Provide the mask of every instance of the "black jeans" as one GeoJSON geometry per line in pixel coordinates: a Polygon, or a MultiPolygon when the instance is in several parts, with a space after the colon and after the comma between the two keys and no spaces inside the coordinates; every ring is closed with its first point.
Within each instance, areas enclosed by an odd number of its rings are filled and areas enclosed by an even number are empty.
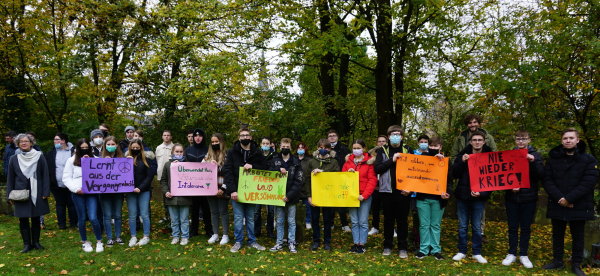
{"type": "Polygon", "coordinates": [[[372,216],[372,227],[379,230],[380,228],[380,215],[382,202],[381,200],[381,196],[378,190],[374,190],[374,191],[371,196],[373,197],[371,208],[372,216]]]}
{"type": "Polygon", "coordinates": [[[313,242],[321,242],[320,216],[322,210],[323,213],[324,231],[324,244],[331,244],[331,228],[333,225],[334,208],[330,207],[321,207],[311,206],[311,222],[313,233],[313,242]]]}
{"type": "MultiPolygon", "coordinates": [[[[334,212],[338,214],[340,218],[340,222],[342,227],[345,226],[349,226],[348,221],[348,217],[349,209],[346,207],[336,207],[335,209],[334,207],[334,212]]],[[[335,214],[334,215],[335,217],[335,214]]]]}
{"type": "Polygon", "coordinates": [[[392,193],[380,193],[383,205],[384,217],[384,248],[393,249],[393,240],[394,230],[397,229],[398,241],[398,250],[407,250],[408,248],[407,240],[408,234],[408,215],[410,207],[410,197],[402,195],[398,190],[394,189],[392,193]]]}
{"type": "Polygon", "coordinates": [[[51,191],[55,199],[56,203],[56,211],[59,228],[63,228],[67,227],[67,212],[68,210],[69,225],[74,227],[77,226],[77,213],[74,206],[70,190],[67,188],[56,187],[51,189],[51,191]]]}
{"type": "Polygon", "coordinates": [[[266,206],[267,214],[267,221],[266,226],[267,236],[271,237],[275,236],[274,224],[275,218],[275,206],[272,205],[257,205],[256,210],[254,217],[254,233],[256,237],[261,236],[262,232],[262,226],[263,222],[262,217],[262,206],[266,206]]]}
{"type": "Polygon", "coordinates": [[[572,240],[572,265],[580,265],[583,260],[584,244],[584,232],[586,220],[567,221],[552,219],[552,228],[553,250],[553,257],[555,262],[563,262],[564,248],[564,240],[566,228],[567,224],[569,224],[572,240]]]}
{"type": "Polygon", "coordinates": [[[517,256],[517,246],[518,244],[519,252],[518,256],[528,256],[528,250],[531,233],[531,225],[534,219],[536,210],[536,202],[519,203],[511,201],[507,201],[505,202],[508,224],[508,234],[509,248],[508,253],[517,256]],[[520,231],[520,240],[519,237],[519,229],[520,231]]]}
{"type": "Polygon", "coordinates": [[[205,232],[208,237],[213,236],[211,217],[210,208],[206,197],[201,196],[192,197],[192,204],[190,212],[191,218],[190,235],[198,235],[200,210],[201,208],[204,227],[205,232]]]}

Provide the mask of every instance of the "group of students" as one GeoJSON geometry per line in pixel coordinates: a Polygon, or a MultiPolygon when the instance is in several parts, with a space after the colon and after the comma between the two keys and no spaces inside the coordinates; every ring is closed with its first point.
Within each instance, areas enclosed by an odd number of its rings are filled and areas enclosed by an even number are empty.
{"type": "MultiPolygon", "coordinates": [[[[142,142],[143,135],[132,127],[125,128],[127,138],[119,142],[101,129],[92,131],[91,140],[79,139],[71,150],[65,134],[55,136],[55,151],[40,159],[41,153],[32,148],[36,140],[25,134],[18,134],[15,143],[22,153],[9,159],[7,195],[13,190],[31,189],[31,197],[25,201],[13,201],[16,216],[20,218],[21,233],[25,246],[22,252],[43,248],[39,242],[39,217],[49,212],[47,200],[52,182],[53,189],[68,189],[77,214],[77,222],[84,252],[94,251],[86,235],[86,219],[90,221],[96,240],[96,252],[103,252],[102,229],[106,232],[107,246],[124,243],[121,237],[121,208],[125,197],[127,201],[130,235],[129,246],[142,246],[150,241],[150,202],[152,178],[157,171],[165,205],[170,217],[172,232],[172,244],[187,245],[191,234],[197,234],[200,208],[210,243],[229,244],[228,203],[232,203],[234,243],[229,251],[238,252],[244,244],[244,225],[249,246],[258,250],[267,249],[257,242],[255,220],[260,212],[260,205],[239,202],[237,192],[239,168],[278,171],[288,176],[284,207],[271,206],[266,209],[275,216],[276,241],[271,251],[283,250],[287,246],[290,252],[297,253],[296,234],[296,211],[299,200],[306,200],[312,231],[311,250],[331,250],[331,236],[335,208],[312,205],[311,176],[324,172],[359,172],[359,207],[348,208],[353,242],[350,251],[364,254],[369,233],[369,215],[374,199],[383,207],[384,223],[383,255],[391,255],[396,237],[399,258],[408,258],[408,218],[411,208],[417,210],[420,245],[415,257],[420,258],[430,255],[439,260],[444,259],[440,243],[441,223],[445,207],[451,197],[456,198],[458,221],[458,251],[452,259],[458,261],[466,257],[469,225],[472,230],[472,258],[481,263],[488,263],[482,254],[483,223],[485,204],[491,192],[471,192],[468,165],[470,154],[496,151],[493,137],[480,128],[480,120],[477,116],[465,118],[467,130],[459,135],[451,150],[456,153],[449,170],[448,193],[433,195],[396,189],[396,161],[404,154],[419,154],[444,158],[441,138],[423,135],[418,138],[418,149],[412,149],[406,145],[402,128],[396,125],[390,126],[386,135],[378,136],[376,148],[369,150],[362,139],[355,140],[348,149],[339,142],[337,131],[330,131],[327,138],[320,139],[312,156],[308,152],[308,146],[302,142],[293,148],[291,138],[281,138],[278,151],[273,151],[271,138],[262,138],[259,144],[253,140],[251,131],[246,128],[239,129],[238,138],[229,150],[222,134],[213,134],[206,146],[205,133],[199,128],[188,135],[189,147],[173,143],[170,131],[163,131],[163,142],[154,153],[142,142]],[[132,193],[95,195],[82,193],[81,159],[126,157],[133,159],[135,188],[132,193]],[[218,195],[209,197],[193,197],[173,196],[170,192],[170,165],[176,162],[212,162],[218,166],[218,195]],[[138,219],[142,220],[143,238],[137,239],[138,219]],[[102,221],[98,215],[98,208],[102,211],[102,221]],[[319,226],[322,213],[324,227],[319,226]],[[457,186],[451,191],[453,179],[457,186]],[[287,221],[287,239],[284,238],[287,221]],[[219,237],[219,224],[223,230],[219,237]]],[[[509,247],[508,254],[501,264],[510,265],[518,258],[526,268],[534,267],[528,256],[528,247],[539,188],[542,181],[548,196],[548,217],[552,219],[554,261],[543,268],[551,269],[564,267],[563,258],[565,228],[569,223],[573,240],[572,271],[583,276],[579,267],[583,258],[583,232],[585,221],[594,218],[593,192],[598,176],[595,158],[587,153],[575,129],[567,129],[562,133],[561,144],[550,151],[549,159],[544,166],[541,155],[530,145],[531,138],[526,130],[515,133],[515,149],[528,149],[531,188],[505,191],[509,247]]],[[[64,204],[56,192],[59,227],[65,226],[64,204]]]]}

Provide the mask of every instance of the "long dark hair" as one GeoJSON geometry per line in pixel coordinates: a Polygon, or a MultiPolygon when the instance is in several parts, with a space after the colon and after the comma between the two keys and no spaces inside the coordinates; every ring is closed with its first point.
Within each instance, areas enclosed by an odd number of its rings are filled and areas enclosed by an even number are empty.
{"type": "Polygon", "coordinates": [[[75,156],[73,165],[81,167],[81,159],[83,155],[81,148],[81,145],[85,143],[88,144],[88,150],[92,149],[91,148],[91,145],[87,138],[80,138],[76,143],[75,148],[75,152],[74,156],[75,156]]]}

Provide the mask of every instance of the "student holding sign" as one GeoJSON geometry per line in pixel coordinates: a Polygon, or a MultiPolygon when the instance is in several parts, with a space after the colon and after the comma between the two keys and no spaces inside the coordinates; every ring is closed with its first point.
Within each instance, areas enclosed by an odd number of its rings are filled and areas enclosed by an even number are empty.
{"type": "Polygon", "coordinates": [[[129,216],[129,222],[131,238],[129,242],[129,247],[146,245],[150,240],[150,225],[149,204],[151,192],[151,184],[154,174],[154,172],[150,166],[143,149],[143,143],[139,140],[135,139],[129,144],[126,158],[133,158],[134,172],[134,183],[135,187],[132,193],[127,194],[127,204],[129,216]],[[143,228],[143,238],[138,241],[136,234],[137,234],[136,221],[138,216],[141,216],[143,228]]]}
{"type": "Polygon", "coordinates": [[[476,153],[489,152],[493,151],[486,145],[485,134],[479,131],[475,131],[469,139],[470,143],[455,159],[452,166],[452,173],[453,177],[459,179],[455,190],[455,194],[457,199],[457,214],[459,223],[458,232],[458,248],[459,252],[453,257],[453,260],[459,261],[466,257],[467,247],[468,227],[470,222],[472,229],[472,242],[473,258],[480,263],[487,263],[487,260],[481,255],[482,247],[482,242],[481,221],[484,212],[485,204],[492,192],[475,192],[471,190],[470,177],[470,173],[467,164],[470,155],[476,153]]]}
{"type": "Polygon", "coordinates": [[[541,154],[529,144],[531,140],[528,131],[521,130],[515,133],[516,149],[528,149],[527,159],[529,162],[529,168],[530,188],[517,188],[505,191],[505,203],[508,221],[508,235],[509,247],[508,254],[502,262],[503,265],[510,265],[519,257],[520,262],[527,268],[532,268],[533,264],[528,257],[528,250],[531,233],[531,225],[534,221],[536,209],[539,187],[539,182],[543,175],[543,163],[541,154]],[[517,244],[519,248],[519,253],[517,256],[517,244]],[[519,237],[519,227],[520,229],[520,240],[519,237]]]}
{"type": "MultiPolygon", "coordinates": [[[[198,196],[192,197],[191,216],[191,228],[190,232],[191,236],[198,236],[200,210],[202,212],[202,217],[205,231],[207,236],[212,237],[213,233],[212,228],[210,209],[206,196],[198,196]]],[[[192,133],[192,144],[185,149],[186,162],[202,162],[208,151],[204,137],[206,136],[204,131],[197,127],[192,133]]]]}
{"type": "Polygon", "coordinates": [[[190,206],[192,205],[192,201],[190,197],[178,196],[173,196],[171,193],[171,175],[170,173],[171,163],[181,162],[185,162],[184,147],[180,144],[174,144],[172,148],[171,159],[165,163],[160,181],[161,185],[161,189],[164,195],[165,201],[164,201],[167,206],[171,220],[172,238],[171,244],[187,245],[189,240],[189,218],[190,206]]]}
{"type": "Polygon", "coordinates": [[[366,152],[366,143],[361,139],[357,139],[352,145],[352,154],[346,155],[346,161],[343,166],[342,172],[355,172],[359,173],[359,194],[358,199],[360,202],[360,207],[354,207],[349,209],[351,221],[351,229],[354,243],[349,252],[361,254],[365,252],[365,245],[367,241],[368,231],[368,224],[369,214],[372,198],[371,196],[377,184],[377,178],[373,166],[375,159],[366,152]]]}
{"type": "Polygon", "coordinates": [[[90,143],[85,138],[77,141],[75,148],[75,154],[67,160],[63,173],[63,182],[67,188],[71,191],[73,200],[78,216],[78,226],[79,232],[82,242],[82,248],[84,252],[93,252],[92,244],[87,240],[86,225],[86,219],[88,219],[92,225],[92,228],[97,241],[96,246],[96,252],[104,252],[104,247],[102,240],[102,229],[97,215],[98,203],[98,196],[95,194],[83,194],[83,186],[81,160],[84,158],[93,158],[93,154],[90,143]]]}
{"type": "MultiPolygon", "coordinates": [[[[103,211],[104,227],[107,238],[106,246],[111,247],[116,243],[121,244],[125,244],[121,238],[122,218],[123,193],[108,193],[99,195],[100,205],[103,211]],[[113,240],[112,224],[110,220],[114,220],[115,240],[113,240]]],[[[124,156],[114,136],[110,136],[105,139],[101,154],[101,158],[120,158],[124,156]]]]}
{"type": "Polygon", "coordinates": [[[285,207],[275,206],[276,219],[277,225],[277,240],[275,246],[270,249],[270,251],[279,251],[283,249],[283,245],[285,220],[287,214],[288,230],[288,239],[289,249],[291,253],[297,253],[295,236],[296,232],[296,204],[298,201],[302,187],[303,177],[302,167],[299,159],[291,154],[291,138],[282,138],[280,144],[280,153],[276,153],[273,159],[270,171],[278,171],[285,176],[287,173],[286,193],[283,199],[285,203],[285,207]]]}
{"type": "MultiPolygon", "coordinates": [[[[323,213],[324,233],[324,250],[331,250],[331,230],[333,223],[334,208],[330,207],[321,207],[313,205],[312,198],[311,178],[309,177],[305,187],[308,200],[312,207],[311,213],[312,217],[311,219],[313,231],[313,243],[310,250],[317,251],[321,244],[321,230],[319,221],[320,219],[321,211],[323,213]]],[[[313,153],[314,158],[309,161],[308,170],[315,175],[321,172],[337,172],[340,170],[337,162],[335,158],[336,152],[332,150],[331,145],[327,139],[320,139],[317,145],[318,150],[313,153]]]]}
{"type": "Polygon", "coordinates": [[[218,166],[218,174],[217,178],[218,184],[218,191],[216,196],[211,196],[207,198],[210,207],[212,224],[213,235],[208,241],[209,245],[215,243],[219,237],[219,224],[221,222],[223,234],[220,243],[222,245],[229,243],[229,215],[228,210],[229,198],[225,193],[223,167],[224,166],[227,149],[223,135],[219,133],[216,133],[211,136],[211,145],[206,156],[202,162],[212,162],[218,166]]]}
{"type": "Polygon", "coordinates": [[[239,140],[234,144],[232,149],[228,151],[223,168],[224,177],[225,177],[223,186],[226,190],[226,193],[231,196],[234,214],[234,228],[235,244],[231,247],[230,251],[234,253],[241,249],[243,241],[243,233],[244,219],[248,238],[248,244],[252,247],[258,250],[265,250],[265,247],[257,243],[254,233],[254,216],[256,208],[255,204],[244,203],[238,202],[238,187],[240,166],[245,170],[256,169],[265,169],[264,158],[258,145],[252,140],[252,136],[249,129],[243,128],[239,130],[239,140]]]}
{"type": "MultiPolygon", "coordinates": [[[[267,236],[271,238],[275,237],[274,221],[275,219],[275,206],[272,205],[257,205],[255,216],[255,228],[254,232],[257,237],[261,237],[262,222],[262,207],[266,206],[267,214],[267,219],[266,226],[267,236]]],[[[273,143],[270,137],[263,137],[260,144],[261,150],[264,157],[265,166],[270,167],[272,166],[272,162],[275,155],[275,149],[271,147],[273,143]]]]}
{"type": "Polygon", "coordinates": [[[542,268],[547,269],[559,269],[564,267],[563,257],[564,253],[564,237],[567,224],[569,224],[572,240],[572,272],[578,275],[585,275],[580,266],[583,260],[584,246],[584,231],[586,221],[595,219],[594,204],[594,189],[598,179],[597,160],[591,155],[585,152],[585,144],[579,140],[579,134],[577,130],[570,128],[562,132],[561,145],[554,148],[549,152],[549,158],[544,169],[544,188],[548,194],[548,203],[547,216],[552,222],[553,261],[542,268]]]}

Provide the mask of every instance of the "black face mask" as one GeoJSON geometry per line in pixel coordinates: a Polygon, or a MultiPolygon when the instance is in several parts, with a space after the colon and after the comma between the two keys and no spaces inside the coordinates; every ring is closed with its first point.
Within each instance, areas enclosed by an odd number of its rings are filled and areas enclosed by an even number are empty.
{"type": "Polygon", "coordinates": [[[243,146],[246,146],[250,144],[251,140],[249,139],[241,139],[240,142],[243,146]]]}
{"type": "Polygon", "coordinates": [[[139,149],[130,149],[130,152],[132,156],[136,156],[140,154],[141,150],[139,149]]]}
{"type": "Polygon", "coordinates": [[[108,137],[109,135],[108,131],[102,131],[103,135],[103,137],[108,137]]]}
{"type": "Polygon", "coordinates": [[[83,155],[87,155],[91,157],[92,155],[92,150],[90,149],[79,149],[80,153],[80,157],[85,156],[83,155]]]}
{"type": "Polygon", "coordinates": [[[281,153],[284,155],[289,155],[291,152],[291,150],[286,148],[282,149],[281,148],[281,153]]]}
{"type": "Polygon", "coordinates": [[[212,145],[211,146],[211,147],[213,151],[217,151],[220,150],[220,144],[214,144],[212,145]]]}
{"type": "Polygon", "coordinates": [[[428,152],[432,154],[432,155],[436,155],[440,152],[439,149],[428,149],[428,152]]]}

